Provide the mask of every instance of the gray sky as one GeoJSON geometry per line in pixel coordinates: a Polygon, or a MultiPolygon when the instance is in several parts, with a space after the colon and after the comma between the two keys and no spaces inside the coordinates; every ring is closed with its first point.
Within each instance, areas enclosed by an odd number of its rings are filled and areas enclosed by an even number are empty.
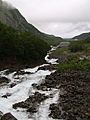
{"type": "Polygon", "coordinates": [[[46,33],[57,35],[63,37],[71,37],[79,34],[83,32],[89,32],[90,30],[90,0],[5,0],[3,1],[8,1],[10,3],[14,6],[18,8],[22,14],[27,20],[29,22],[35,26],[40,30],[46,33]]]}

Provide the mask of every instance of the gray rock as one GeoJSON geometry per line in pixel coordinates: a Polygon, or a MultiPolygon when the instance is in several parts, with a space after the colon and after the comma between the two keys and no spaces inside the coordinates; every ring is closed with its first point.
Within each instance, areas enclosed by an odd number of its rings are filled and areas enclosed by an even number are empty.
{"type": "Polygon", "coordinates": [[[10,81],[8,78],[4,77],[0,77],[0,84],[7,83],[11,82],[10,81]]]}
{"type": "Polygon", "coordinates": [[[8,113],[4,114],[1,118],[1,120],[17,120],[11,113],[8,113]]]}

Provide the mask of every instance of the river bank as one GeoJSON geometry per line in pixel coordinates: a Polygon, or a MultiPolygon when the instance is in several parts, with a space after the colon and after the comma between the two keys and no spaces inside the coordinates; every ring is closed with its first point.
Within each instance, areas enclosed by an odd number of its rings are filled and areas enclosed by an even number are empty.
{"type": "Polygon", "coordinates": [[[54,103],[50,105],[49,109],[51,110],[51,114],[50,112],[49,116],[55,119],[59,119],[72,120],[89,120],[90,118],[90,72],[86,72],[76,71],[70,71],[62,73],[57,72],[50,74],[52,75],[47,76],[43,84],[42,82],[40,86],[37,86],[37,89],[42,90],[45,88],[48,90],[48,88],[52,89],[53,88],[58,89],[60,90],[58,102],[55,105],[54,103]]]}
{"type": "Polygon", "coordinates": [[[90,61],[85,58],[81,57],[86,55],[82,54],[79,53],[79,56],[78,53],[72,54],[69,52],[68,51],[68,46],[63,47],[59,46],[59,49],[55,51],[55,52],[50,55],[50,58],[55,57],[53,58],[58,58],[59,65],[57,71],[48,76],[46,76],[45,81],[38,86],[37,85],[37,89],[42,90],[44,90],[46,87],[47,91],[49,89],[54,89],[52,88],[58,89],[60,90],[59,94],[59,98],[57,103],[55,105],[54,103],[50,105],[49,110],[51,110],[49,117],[54,118],[52,119],[75,120],[90,120],[90,73],[89,69],[90,61]],[[79,59],[80,57],[80,60],[77,59],[77,54],[79,59]],[[70,62],[67,61],[71,60],[70,61],[70,62]],[[76,64],[75,66],[73,65],[76,64]],[[87,63],[88,61],[88,65],[87,63]],[[72,59],[73,58],[75,59],[72,59]]]}
{"type": "Polygon", "coordinates": [[[14,60],[10,60],[10,59],[7,61],[1,61],[0,64],[0,71],[7,69],[13,69],[11,70],[16,71],[22,69],[28,68],[32,68],[36,66],[38,66],[42,64],[46,64],[46,62],[43,58],[43,60],[36,60],[38,61],[34,60],[29,63],[23,63],[17,62],[14,60]]]}
{"type": "Polygon", "coordinates": [[[71,55],[67,53],[66,47],[69,47],[64,44],[66,46],[60,46],[52,48],[49,52],[45,58],[47,64],[43,64],[33,68],[29,68],[23,69],[16,71],[12,71],[10,72],[9,70],[1,71],[0,74],[1,77],[5,77],[4,79],[6,82],[8,78],[8,83],[4,84],[2,88],[2,86],[0,86],[0,111],[4,113],[10,112],[13,116],[14,115],[17,120],[57,120],[89,120],[90,118],[90,71],[72,70],[60,71],[57,69],[58,63],[60,64],[66,61],[70,58],[71,55]],[[52,54],[57,50],[55,49],[60,48],[60,52],[62,51],[61,48],[63,48],[64,47],[64,53],[65,54],[57,56],[55,52],[55,56],[52,54]]]}

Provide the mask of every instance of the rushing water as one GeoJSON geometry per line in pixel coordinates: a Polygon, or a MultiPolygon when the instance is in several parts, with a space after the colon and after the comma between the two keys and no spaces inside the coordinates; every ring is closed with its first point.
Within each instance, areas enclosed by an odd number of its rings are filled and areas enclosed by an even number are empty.
{"type": "Polygon", "coordinates": [[[27,113],[25,109],[21,109],[21,108],[16,110],[12,108],[13,103],[14,104],[25,100],[31,95],[35,92],[39,90],[34,89],[32,86],[33,83],[39,84],[45,79],[46,75],[50,75],[53,71],[54,72],[56,71],[42,70],[38,70],[39,67],[45,66],[49,65],[49,63],[53,64],[57,64],[57,59],[50,59],[48,58],[52,51],[56,49],[57,48],[52,48],[50,52],[49,52],[45,58],[45,59],[47,62],[47,64],[45,64],[38,66],[34,68],[32,68],[24,69],[25,72],[30,72],[33,74],[25,75],[27,74],[23,75],[19,75],[15,76],[14,75],[16,72],[11,73],[7,75],[5,75],[6,70],[0,72],[0,76],[4,76],[11,80],[12,81],[8,84],[3,86],[0,86],[0,111],[4,113],[10,112],[19,120],[53,120],[53,119],[48,117],[49,111],[50,113],[49,109],[49,105],[52,103],[56,103],[58,99],[59,90],[57,89],[51,89],[53,90],[46,92],[48,91],[38,91],[41,93],[46,93],[44,94],[48,95],[52,94],[54,96],[51,98],[49,98],[45,100],[45,101],[41,103],[38,109],[38,112],[34,114],[31,116],[27,113]],[[16,85],[12,88],[9,87],[10,84],[14,82],[15,83],[17,83],[17,85],[16,85]],[[7,95],[5,94],[10,94],[10,95],[7,99],[2,97],[3,95],[7,95]]]}

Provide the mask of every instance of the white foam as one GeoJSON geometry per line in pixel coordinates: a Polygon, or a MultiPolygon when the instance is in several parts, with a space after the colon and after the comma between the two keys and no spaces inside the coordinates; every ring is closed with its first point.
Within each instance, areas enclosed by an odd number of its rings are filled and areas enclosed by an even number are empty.
{"type": "MultiPolygon", "coordinates": [[[[37,113],[32,116],[33,117],[28,117],[29,114],[27,113],[25,109],[20,109],[16,110],[12,108],[12,105],[19,102],[24,101],[30,96],[28,95],[30,95],[35,92],[39,90],[35,90],[32,86],[33,83],[39,84],[45,79],[46,75],[50,75],[53,72],[55,72],[55,69],[54,71],[44,70],[38,70],[39,67],[47,66],[49,64],[45,64],[32,68],[24,69],[25,72],[30,72],[33,74],[18,75],[18,77],[14,75],[16,72],[11,73],[7,75],[5,75],[6,70],[0,72],[0,76],[4,76],[11,80],[11,82],[8,84],[4,86],[1,86],[0,89],[0,111],[2,111],[4,113],[10,112],[19,120],[53,120],[48,117],[49,109],[49,105],[54,102],[54,103],[58,100],[58,96],[59,92],[57,90],[53,89],[52,90],[47,92],[48,91],[38,91],[41,93],[45,93],[45,95],[48,95],[53,94],[53,98],[50,98],[44,101],[40,106],[37,113]],[[8,85],[14,82],[18,83],[12,88],[8,87],[10,86],[8,85]],[[8,96],[8,98],[2,98],[2,96],[6,94],[8,93],[12,96],[8,96]],[[16,79],[15,79],[16,77],[18,78],[16,79]]],[[[45,59],[48,63],[55,64],[56,64],[57,59],[48,59],[49,55],[48,54],[45,58],[45,59]]],[[[56,49],[57,48],[52,48],[51,52],[52,51],[56,49]]]]}

